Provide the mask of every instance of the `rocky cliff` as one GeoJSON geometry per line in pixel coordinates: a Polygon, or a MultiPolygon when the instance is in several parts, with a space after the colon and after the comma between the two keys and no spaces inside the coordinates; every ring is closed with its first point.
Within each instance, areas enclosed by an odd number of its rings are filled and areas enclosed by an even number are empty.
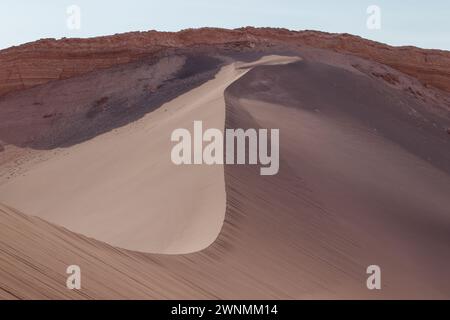
{"type": "Polygon", "coordinates": [[[217,46],[238,50],[260,46],[270,46],[280,44],[299,46],[308,46],[352,54],[388,65],[400,71],[417,78],[426,86],[432,86],[450,92],[450,52],[441,50],[429,50],[412,47],[394,47],[346,34],[334,34],[312,31],[291,31],[284,29],[246,27],[233,30],[209,28],[183,30],[179,32],[136,32],[86,39],[45,39],[10,48],[0,51],[0,96],[15,91],[28,88],[54,80],[69,78],[96,70],[134,61],[157,54],[171,48],[186,48],[200,45],[217,46]]]}

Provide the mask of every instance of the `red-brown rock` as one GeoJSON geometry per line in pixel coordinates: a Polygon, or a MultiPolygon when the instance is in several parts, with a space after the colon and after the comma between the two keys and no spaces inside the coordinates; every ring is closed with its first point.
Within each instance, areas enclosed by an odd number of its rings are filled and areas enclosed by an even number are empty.
{"type": "Polygon", "coordinates": [[[291,31],[284,29],[246,27],[233,30],[209,28],[189,29],[178,32],[159,32],[155,31],[127,33],[109,36],[85,39],[45,39],[10,48],[0,51],[0,95],[60,79],[65,79],[92,71],[138,60],[143,57],[148,57],[169,48],[184,48],[199,45],[218,45],[233,48],[252,47],[258,44],[266,45],[277,44],[305,45],[318,48],[330,49],[338,52],[349,53],[385,64],[418,79],[425,85],[430,85],[450,92],[450,52],[441,50],[429,50],[412,47],[394,47],[346,34],[335,34],[312,31],[291,31]]]}

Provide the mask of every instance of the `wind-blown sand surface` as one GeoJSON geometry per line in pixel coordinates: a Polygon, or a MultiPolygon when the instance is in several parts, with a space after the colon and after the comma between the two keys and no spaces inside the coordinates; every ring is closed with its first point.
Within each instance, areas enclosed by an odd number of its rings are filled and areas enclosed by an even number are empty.
{"type": "MultiPolygon", "coordinates": [[[[91,152],[101,149],[100,141],[109,147],[107,154],[117,159],[94,159],[103,163],[84,177],[91,180],[104,165],[117,169],[126,168],[125,154],[119,153],[115,141],[136,139],[140,144],[157,148],[159,144],[146,140],[148,132],[162,133],[167,144],[172,122],[190,129],[191,114],[201,110],[202,119],[220,122],[217,113],[225,96],[225,128],[280,128],[280,173],[274,176],[260,176],[258,166],[225,165],[212,182],[198,171],[201,188],[214,181],[219,189],[208,196],[219,196],[209,203],[217,208],[207,226],[217,227],[214,238],[221,227],[224,212],[217,199],[226,195],[226,214],[218,238],[203,251],[182,255],[150,254],[124,250],[70,231],[6,206],[0,206],[0,296],[6,298],[177,298],[181,299],[210,298],[234,299],[271,298],[449,298],[450,279],[447,275],[450,264],[450,197],[449,141],[444,132],[432,124],[444,124],[448,119],[440,109],[431,111],[428,104],[346,65],[320,63],[309,58],[286,65],[229,66],[224,68],[215,79],[205,84],[205,100],[218,100],[214,110],[206,108],[194,90],[169,103],[171,108],[162,107],[134,124],[107,135],[99,136],[45,162],[1,187],[1,195],[17,183],[17,193],[29,183],[38,183],[33,177],[44,179],[39,170],[45,170],[50,177],[58,178],[46,166],[51,163],[63,166],[68,159],[73,159],[70,168],[92,164],[74,156],[92,144],[91,152]],[[65,288],[66,266],[78,264],[82,271],[82,291],[70,291],[65,288]],[[373,263],[382,268],[382,290],[368,291],[366,285],[366,268],[373,263]],[[168,130],[157,129],[167,123],[168,130]],[[180,99],[191,102],[184,106],[180,99]],[[221,193],[224,179],[225,194],[221,193]]],[[[211,241],[203,230],[189,239],[199,249],[211,241]]],[[[205,223],[181,214],[176,218],[199,230],[205,223]]],[[[184,203],[207,200],[185,198],[171,191],[169,201],[184,203]]],[[[142,170],[134,172],[133,179],[148,168],[150,162],[132,157],[142,170]]],[[[12,207],[24,206],[29,199],[16,197],[12,207]]],[[[56,199],[39,192],[43,202],[50,204],[56,199]]],[[[179,178],[169,168],[165,168],[164,177],[179,178]]],[[[39,206],[39,197],[30,192],[26,194],[39,206]]],[[[169,182],[156,179],[150,181],[158,186],[169,182]]],[[[85,187],[91,193],[89,184],[75,190],[82,195],[85,187]]],[[[180,251],[194,249],[179,242],[180,251]]],[[[60,207],[63,218],[70,222],[65,209],[60,207]]],[[[109,201],[118,200],[103,192],[109,201]]],[[[136,152],[131,144],[125,151],[136,152]]],[[[146,194],[134,184],[133,190],[146,194]]],[[[124,181],[114,186],[125,188],[124,181]]],[[[155,197],[154,201],[162,205],[163,201],[155,197]]],[[[133,180],[125,180],[127,185],[133,185],[133,180]]],[[[159,234],[164,240],[171,236],[159,234]]],[[[126,217],[137,213],[125,212],[126,217]]],[[[152,159],[155,154],[144,153],[152,159]]],[[[107,204],[114,213],[115,206],[107,204]]],[[[205,209],[205,216],[213,212],[205,209]]]]}
{"type": "Polygon", "coordinates": [[[223,129],[225,121],[225,110],[224,91],[227,86],[243,75],[252,67],[263,64],[281,64],[295,61],[299,58],[268,56],[253,63],[234,63],[223,68],[215,78],[167,103],[138,121],[126,126],[71,147],[43,162],[28,168],[25,175],[15,177],[0,187],[0,201],[23,212],[46,220],[73,231],[122,248],[145,252],[177,254],[197,251],[205,248],[215,240],[223,224],[226,206],[224,170],[223,165],[188,165],[176,166],[170,159],[171,150],[174,144],[169,140],[174,129],[182,128],[193,129],[193,122],[199,120],[203,122],[204,129],[213,128],[223,129]]]}

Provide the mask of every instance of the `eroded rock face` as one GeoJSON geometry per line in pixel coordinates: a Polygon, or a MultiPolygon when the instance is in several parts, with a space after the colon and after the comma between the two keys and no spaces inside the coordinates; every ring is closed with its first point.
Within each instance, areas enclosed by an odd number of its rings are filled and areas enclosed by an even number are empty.
{"type": "Polygon", "coordinates": [[[349,53],[385,64],[418,79],[425,85],[429,85],[450,92],[450,52],[439,50],[427,50],[414,47],[393,47],[347,34],[334,34],[312,31],[290,31],[285,29],[259,28],[248,27],[234,30],[208,28],[183,30],[179,32],[159,32],[155,31],[126,33],[118,35],[85,39],[45,39],[0,51],[0,96],[23,89],[28,88],[54,80],[65,79],[117,65],[131,62],[158,54],[168,49],[194,47],[199,45],[218,46],[237,51],[262,46],[273,46],[279,44],[287,44],[297,46],[303,45],[349,53]]]}

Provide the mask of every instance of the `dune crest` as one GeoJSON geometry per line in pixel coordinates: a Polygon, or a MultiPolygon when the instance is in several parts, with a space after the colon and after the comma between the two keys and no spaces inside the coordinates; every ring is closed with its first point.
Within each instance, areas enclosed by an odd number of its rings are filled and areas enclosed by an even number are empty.
{"type": "MultiPolygon", "coordinates": [[[[269,42],[239,44],[214,48],[201,46],[166,57],[158,63],[145,60],[23,90],[0,99],[0,115],[8,115],[0,130],[4,150],[1,154],[14,168],[30,166],[7,177],[0,189],[0,217],[0,296],[8,298],[52,298],[239,299],[364,298],[377,299],[448,298],[450,290],[448,271],[450,264],[450,224],[448,191],[450,187],[449,95],[429,86],[388,63],[378,63],[383,57],[364,59],[353,55],[333,52],[335,46],[319,41],[327,50],[297,46],[293,40],[274,46],[269,42]],[[170,158],[170,134],[174,128],[192,128],[192,120],[202,120],[205,125],[228,129],[280,129],[279,173],[272,176],[261,176],[258,165],[228,165],[203,168],[171,166],[170,158]],[[13,147],[23,150],[24,146],[50,156],[39,163],[17,163],[11,152],[13,147]],[[82,291],[67,291],[65,267],[74,264],[80,266],[83,276],[82,291]],[[367,290],[367,269],[369,265],[379,265],[382,273],[382,290],[367,290]],[[75,136],[102,124],[107,130],[91,131],[84,138],[45,144],[46,138],[75,136]],[[158,246],[153,252],[182,254],[155,254],[135,251],[143,243],[158,246]],[[303,59],[272,57],[253,63],[267,54],[297,56],[303,59]],[[68,225],[82,227],[83,235],[69,230],[68,225]],[[66,228],[47,222],[60,217],[66,228]],[[15,137],[26,126],[29,134],[15,137]],[[130,101],[126,108],[121,108],[123,101],[130,101]],[[70,105],[59,105],[67,99],[70,105]],[[134,251],[122,249],[131,245],[134,251]],[[151,214],[142,210],[151,207],[151,214]],[[122,241],[122,246],[110,245],[122,241]]],[[[390,48],[385,55],[404,59],[405,51],[417,54],[445,53],[404,48],[390,48]]],[[[299,34],[279,30],[287,39],[299,34]]],[[[327,35],[326,39],[332,41],[349,37],[327,35]]],[[[189,37],[208,30],[183,33],[189,37]]],[[[429,63],[418,63],[417,68],[429,67],[429,63]]],[[[74,39],[59,44],[77,44],[74,39]]],[[[250,29],[247,35],[259,31],[250,29]]]]}
{"type": "Polygon", "coordinates": [[[298,57],[285,57],[272,55],[250,63],[232,63],[222,68],[215,78],[167,103],[135,122],[82,143],[61,150],[47,160],[27,168],[25,175],[14,177],[0,187],[0,201],[30,215],[39,217],[70,230],[125,249],[145,252],[175,254],[194,252],[206,248],[215,240],[223,224],[226,206],[224,171],[223,165],[176,166],[171,162],[170,155],[173,144],[170,140],[171,132],[178,128],[191,128],[194,121],[201,120],[206,128],[216,128],[223,131],[225,120],[224,90],[253,67],[260,65],[275,65],[298,61],[298,57]]]}

